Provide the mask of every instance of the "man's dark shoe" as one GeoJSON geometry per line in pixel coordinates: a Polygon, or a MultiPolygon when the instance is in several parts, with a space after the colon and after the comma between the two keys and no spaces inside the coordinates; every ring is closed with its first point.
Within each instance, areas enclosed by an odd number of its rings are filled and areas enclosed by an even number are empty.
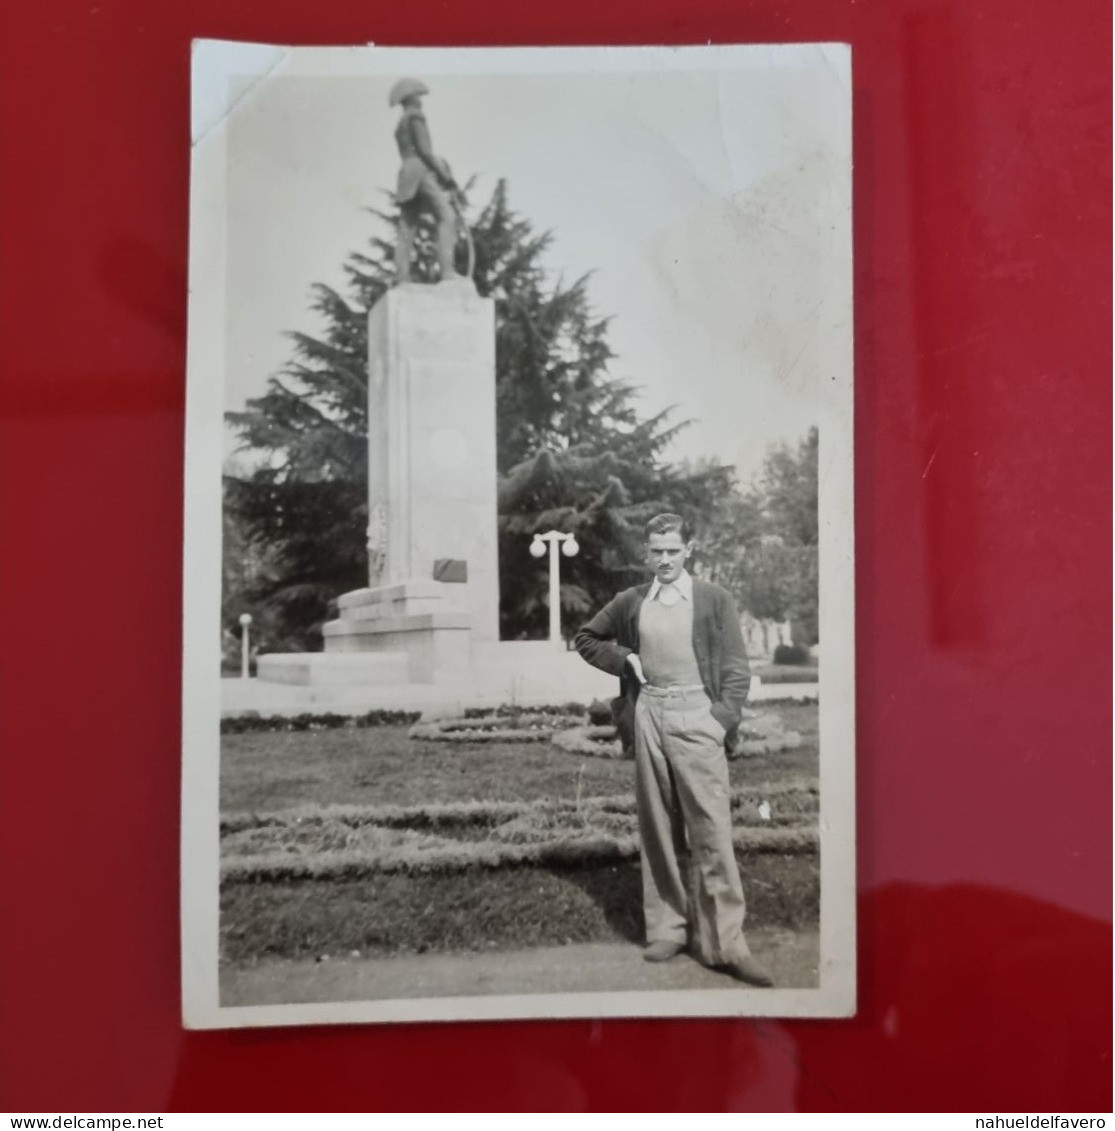
{"type": "Polygon", "coordinates": [[[769,974],[751,955],[733,960],[719,968],[738,980],[757,987],[768,988],[773,986],[773,980],[769,974]]]}
{"type": "Polygon", "coordinates": [[[649,962],[666,962],[684,951],[684,944],[670,941],[657,941],[650,944],[644,949],[643,958],[649,962]]]}

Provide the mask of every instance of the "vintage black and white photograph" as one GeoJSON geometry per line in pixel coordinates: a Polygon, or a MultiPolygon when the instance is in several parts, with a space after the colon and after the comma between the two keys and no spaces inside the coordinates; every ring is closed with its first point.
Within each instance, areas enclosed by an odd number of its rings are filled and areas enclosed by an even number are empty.
{"type": "Polygon", "coordinates": [[[855,1011],[855,903],[851,171],[851,58],[844,45],[557,49],[292,48],[202,41],[195,45],[186,475],[182,913],[184,1017],[190,1027],[483,1018],[732,1015],[845,1017],[855,1011]]]}

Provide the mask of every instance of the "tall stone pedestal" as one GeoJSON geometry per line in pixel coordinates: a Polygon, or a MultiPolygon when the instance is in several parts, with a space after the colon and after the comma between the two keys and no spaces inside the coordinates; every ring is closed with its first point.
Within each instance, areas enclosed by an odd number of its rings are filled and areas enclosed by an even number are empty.
{"type": "Polygon", "coordinates": [[[499,640],[499,606],[496,480],[494,303],[479,297],[470,281],[462,280],[436,285],[407,285],[390,290],[369,314],[369,587],[339,598],[340,617],[324,627],[325,653],[392,653],[405,655],[410,681],[427,682],[456,678],[469,667],[472,645],[499,640]]]}
{"type": "Polygon", "coordinates": [[[494,302],[478,297],[470,281],[462,280],[438,285],[408,285],[391,290],[371,311],[369,325],[369,546],[371,587],[434,579],[437,563],[461,563],[441,566],[447,577],[467,575],[467,581],[452,582],[457,602],[467,611],[475,640],[498,639],[498,569],[496,472],[494,302]]]}

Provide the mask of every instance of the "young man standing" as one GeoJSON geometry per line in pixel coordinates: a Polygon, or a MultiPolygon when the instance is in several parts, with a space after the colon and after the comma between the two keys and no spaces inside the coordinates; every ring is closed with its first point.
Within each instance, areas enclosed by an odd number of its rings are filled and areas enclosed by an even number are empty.
{"type": "Polygon", "coordinates": [[[577,634],[576,647],[586,662],[621,678],[621,697],[612,704],[625,745],[634,742],[636,785],[648,961],[666,961],[688,948],[699,961],[755,986],[771,986],[771,978],[750,954],[743,932],[745,902],[733,848],[726,744],[733,738],[749,688],[749,668],[734,600],[722,587],[692,578],[685,568],[693,548],[690,526],[680,515],[662,514],[647,523],[647,562],[655,576],[651,583],[622,591],[577,634]]]}

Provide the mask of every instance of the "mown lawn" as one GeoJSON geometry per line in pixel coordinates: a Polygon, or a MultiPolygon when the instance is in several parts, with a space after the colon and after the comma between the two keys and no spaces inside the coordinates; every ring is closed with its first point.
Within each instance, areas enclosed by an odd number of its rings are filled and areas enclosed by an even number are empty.
{"type": "MultiPolygon", "coordinates": [[[[641,880],[637,862],[581,868],[515,868],[451,875],[406,876],[392,873],[352,881],[228,884],[221,891],[221,958],[224,963],[248,964],[272,958],[478,951],[585,942],[621,940],[637,945],[643,942],[641,880]]],[[[819,889],[816,855],[763,854],[739,859],[748,907],[749,924],[797,929],[817,926],[819,889]]]]}
{"type": "MultiPolygon", "coordinates": [[[[460,801],[505,801],[567,798],[622,793],[633,789],[633,763],[567,754],[547,743],[458,744],[411,741],[404,726],[376,728],[224,735],[221,744],[221,807],[223,812],[280,810],[305,805],[413,805],[460,801]]],[[[800,732],[805,741],[797,750],[770,756],[734,760],[729,767],[733,786],[815,776],[818,771],[818,709],[816,704],[790,704],[767,707],[781,715],[786,729],[800,732]]]]}
{"type": "MultiPolygon", "coordinates": [[[[617,864],[516,866],[442,874],[376,874],[359,878],[277,880],[263,877],[226,881],[221,890],[221,959],[240,966],[271,958],[350,954],[375,955],[516,948],[578,941],[642,940],[641,890],[637,860],[617,864]]],[[[528,802],[631,794],[633,763],[568,754],[548,743],[456,744],[409,740],[406,726],[227,735],[222,738],[221,799],[223,813],[269,813],[311,806],[424,806],[462,802],[528,802]]],[[[816,852],[739,852],[750,924],[814,929],[818,920],[819,864],[816,852]]],[[[732,787],[815,779],[818,771],[817,705],[775,705],[786,728],[801,732],[806,742],[796,751],[731,761],[732,787]]]]}

